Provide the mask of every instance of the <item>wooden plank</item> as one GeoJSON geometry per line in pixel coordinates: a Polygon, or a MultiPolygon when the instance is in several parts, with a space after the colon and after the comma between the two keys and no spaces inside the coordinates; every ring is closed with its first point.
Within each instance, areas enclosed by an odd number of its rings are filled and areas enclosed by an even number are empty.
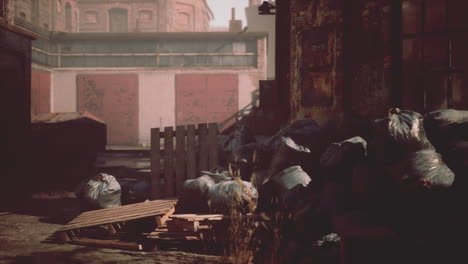
{"type": "MultiPolygon", "coordinates": [[[[160,138],[164,138],[165,135],[164,132],[160,132],[160,138]]],[[[174,138],[176,135],[176,131],[173,131],[173,134],[172,134],[174,138]]],[[[195,130],[195,135],[198,135],[198,130],[195,130]]]]}
{"type": "Polygon", "coordinates": [[[151,131],[151,197],[153,200],[156,199],[161,198],[160,170],[160,129],[158,128],[152,128],[151,131]]]}
{"type": "Polygon", "coordinates": [[[175,183],[174,179],[173,156],[173,127],[165,127],[164,132],[165,133],[164,140],[164,171],[165,184],[164,189],[165,189],[164,193],[166,197],[171,197],[175,195],[175,183]]]}
{"type": "Polygon", "coordinates": [[[69,243],[80,245],[99,247],[128,250],[139,251],[143,250],[143,245],[135,242],[127,242],[115,240],[104,240],[88,238],[75,238],[69,243]]]}
{"type": "Polygon", "coordinates": [[[197,236],[188,236],[170,237],[162,237],[155,235],[157,236],[149,236],[146,238],[151,239],[158,240],[175,241],[186,241],[201,240],[201,238],[197,236]]]}
{"type": "Polygon", "coordinates": [[[122,206],[96,210],[84,212],[78,216],[81,217],[88,217],[86,216],[93,217],[99,215],[103,215],[107,213],[114,215],[129,212],[133,210],[150,210],[163,207],[170,207],[177,203],[178,200],[175,197],[170,200],[156,200],[127,205],[122,206]]]}
{"type": "Polygon", "coordinates": [[[214,168],[218,165],[218,146],[217,139],[218,131],[218,127],[217,123],[210,123],[208,126],[208,136],[209,156],[209,168],[210,170],[214,168]]]}
{"type": "Polygon", "coordinates": [[[169,204],[161,205],[157,205],[150,207],[129,208],[129,210],[121,211],[123,210],[115,210],[114,212],[110,211],[106,211],[100,214],[95,213],[91,215],[82,213],[84,214],[78,216],[67,224],[72,224],[77,222],[90,220],[102,218],[113,218],[121,216],[127,216],[136,213],[140,212],[151,213],[155,213],[160,211],[163,210],[169,211],[175,204],[176,203],[171,203],[169,204]]]}
{"type": "Polygon", "coordinates": [[[195,142],[195,125],[188,125],[187,128],[187,160],[186,158],[187,166],[186,179],[191,179],[196,178],[198,174],[196,168],[196,163],[195,142]]]}
{"type": "Polygon", "coordinates": [[[225,216],[221,214],[213,214],[205,215],[187,214],[173,214],[171,217],[171,219],[182,219],[186,221],[193,221],[212,220],[222,220],[225,216]]]}
{"type": "Polygon", "coordinates": [[[154,217],[158,215],[162,215],[166,213],[167,211],[166,209],[158,212],[149,212],[151,213],[143,212],[139,212],[131,215],[100,219],[86,221],[84,222],[80,222],[68,225],[61,228],[60,231],[70,230],[80,228],[96,226],[101,225],[114,223],[127,221],[139,219],[149,217],[154,217]]]}
{"type": "Polygon", "coordinates": [[[57,232],[55,236],[60,242],[64,243],[70,241],[70,237],[69,236],[66,232],[62,231],[61,232],[57,232]]]}
{"type": "Polygon", "coordinates": [[[199,138],[199,142],[198,140],[199,146],[199,154],[198,152],[199,158],[199,163],[198,161],[199,171],[209,170],[208,169],[208,157],[209,153],[208,144],[208,137],[207,124],[199,124],[198,126],[199,138]]]}
{"type": "Polygon", "coordinates": [[[171,209],[165,214],[161,216],[156,216],[156,223],[158,227],[163,226],[169,218],[175,211],[175,207],[174,207],[171,209]]]}
{"type": "Polygon", "coordinates": [[[157,200],[118,207],[85,212],[78,216],[59,230],[68,230],[102,224],[108,224],[122,222],[130,220],[134,220],[139,218],[169,214],[177,202],[177,199],[171,198],[172,199],[157,200]]]}
{"type": "Polygon", "coordinates": [[[173,227],[180,228],[186,230],[193,231],[197,231],[199,227],[200,226],[199,221],[182,221],[178,219],[173,219],[173,220],[167,223],[167,227],[173,227]]]}
{"type": "Polygon", "coordinates": [[[176,154],[175,179],[176,195],[178,196],[182,194],[183,184],[186,177],[185,174],[185,158],[186,154],[185,145],[185,126],[177,126],[176,129],[176,154]]]}

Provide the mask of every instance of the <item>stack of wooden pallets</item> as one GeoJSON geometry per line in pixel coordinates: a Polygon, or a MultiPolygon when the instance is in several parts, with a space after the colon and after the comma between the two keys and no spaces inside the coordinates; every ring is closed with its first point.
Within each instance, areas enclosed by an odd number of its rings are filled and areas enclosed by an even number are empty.
{"type": "Polygon", "coordinates": [[[163,225],[175,211],[175,206],[178,201],[176,198],[163,199],[134,204],[111,208],[85,212],[79,215],[69,223],[58,230],[52,237],[63,243],[67,243],[133,250],[143,250],[146,246],[147,240],[143,233],[163,225]]]}

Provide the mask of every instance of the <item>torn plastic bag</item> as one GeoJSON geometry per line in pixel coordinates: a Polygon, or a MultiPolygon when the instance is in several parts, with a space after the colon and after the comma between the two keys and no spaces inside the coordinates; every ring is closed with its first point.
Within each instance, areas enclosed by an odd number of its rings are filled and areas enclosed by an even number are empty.
{"type": "Polygon", "coordinates": [[[97,175],[90,179],[87,183],[83,185],[82,190],[78,190],[78,191],[84,199],[94,206],[98,208],[109,208],[114,207],[121,206],[121,189],[120,185],[114,176],[103,173],[98,173],[97,175]]]}
{"type": "Polygon", "coordinates": [[[255,209],[257,205],[258,195],[257,191],[250,182],[242,181],[239,178],[234,180],[221,182],[213,186],[208,192],[209,204],[211,211],[215,213],[228,214],[232,214],[233,212],[248,213],[252,213],[255,209]]]}

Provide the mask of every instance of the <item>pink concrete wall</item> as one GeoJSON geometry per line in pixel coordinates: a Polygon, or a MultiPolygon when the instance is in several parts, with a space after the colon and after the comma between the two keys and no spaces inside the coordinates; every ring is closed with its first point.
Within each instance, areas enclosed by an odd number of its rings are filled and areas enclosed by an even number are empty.
{"type": "Polygon", "coordinates": [[[89,111],[106,122],[107,126],[107,141],[109,145],[123,146],[128,145],[138,145],[138,129],[139,125],[138,110],[138,74],[82,74],[76,76],[77,88],[77,105],[78,111],[89,111]]]}
{"type": "Polygon", "coordinates": [[[51,78],[51,74],[50,72],[34,70],[33,68],[31,76],[31,114],[48,113],[50,112],[50,104],[51,78]]]}
{"type": "Polygon", "coordinates": [[[236,122],[236,115],[239,109],[238,75],[234,74],[177,74],[175,77],[176,99],[176,125],[196,124],[208,122],[227,123],[222,127],[228,127],[236,122]]]}

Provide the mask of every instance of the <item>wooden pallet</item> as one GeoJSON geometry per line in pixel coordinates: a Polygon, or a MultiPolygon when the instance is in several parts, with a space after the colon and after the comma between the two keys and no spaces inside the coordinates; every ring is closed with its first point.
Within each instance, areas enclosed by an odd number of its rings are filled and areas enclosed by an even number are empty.
{"type": "Polygon", "coordinates": [[[77,217],[61,228],[55,233],[55,237],[62,242],[68,242],[73,240],[81,232],[89,228],[103,226],[107,227],[108,233],[112,235],[122,231],[127,222],[140,219],[154,217],[155,226],[163,226],[168,219],[170,215],[174,213],[176,204],[179,201],[175,198],[168,198],[166,199],[156,200],[140,203],[105,209],[91,211],[85,212],[77,216],[77,217]]]}
{"type": "Polygon", "coordinates": [[[210,215],[181,214],[177,215],[171,215],[164,225],[158,227],[155,231],[150,233],[147,237],[149,239],[163,241],[190,241],[194,240],[198,241],[206,239],[212,239],[214,234],[213,227],[214,224],[224,219],[224,215],[210,215]]]}

